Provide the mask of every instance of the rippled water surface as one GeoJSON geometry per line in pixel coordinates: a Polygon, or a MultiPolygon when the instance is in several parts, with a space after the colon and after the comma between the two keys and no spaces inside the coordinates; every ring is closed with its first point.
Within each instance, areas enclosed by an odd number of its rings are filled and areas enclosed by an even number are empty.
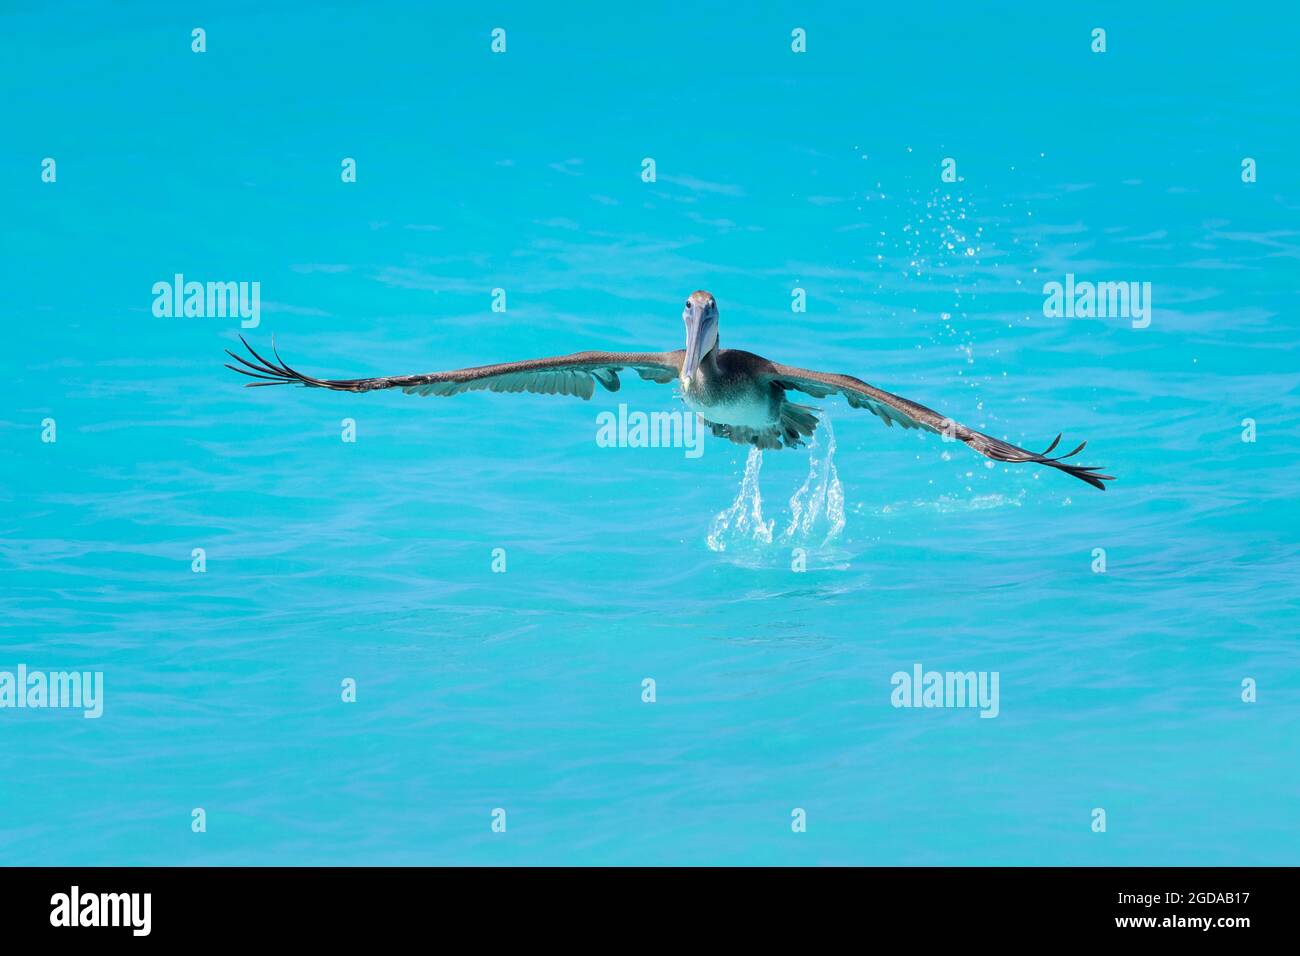
{"type": "Polygon", "coordinates": [[[695,863],[1056,864],[1295,863],[1297,851],[1300,354],[1296,12],[1226,18],[1180,3],[1078,11],[920,3],[875,15],[828,4],[800,11],[510,6],[485,14],[383,3],[355,11],[236,4],[203,14],[209,52],[190,52],[191,10],[4,12],[0,94],[9,107],[0,179],[5,201],[4,396],[0,411],[0,668],[102,670],[105,714],[0,709],[0,863],[695,863]],[[853,374],[1030,449],[1089,440],[1082,457],[1119,477],[1104,494],[1056,472],[999,464],[829,399],[813,449],[752,454],[709,435],[698,458],[679,448],[606,448],[595,441],[600,411],[680,409],[670,388],[626,376],[620,393],[576,398],[475,393],[449,398],[241,387],[222,355],[241,331],[233,318],[155,318],[151,286],[174,276],[261,283],[261,324],[243,333],[307,373],[338,377],[423,371],[594,348],[680,348],[683,296],[707,287],[720,303],[722,343],[796,365],[853,374]],[[891,675],[923,668],[1000,674],[1000,713],[891,707],[891,675]],[[1152,319],[1046,317],[1043,284],[1079,280],[1151,283],[1152,319]],[[508,29],[508,53],[489,53],[489,29],[508,29]],[[793,27],[808,29],[808,53],[789,51],[793,27]],[[1107,53],[1088,51],[1096,25],[1108,29],[1107,53]],[[41,158],[57,159],[57,182],[41,183],[41,158]],[[343,157],[357,160],[357,182],[339,181],[343,157]],[[807,833],[791,832],[792,808],[807,810],[807,833]]]}

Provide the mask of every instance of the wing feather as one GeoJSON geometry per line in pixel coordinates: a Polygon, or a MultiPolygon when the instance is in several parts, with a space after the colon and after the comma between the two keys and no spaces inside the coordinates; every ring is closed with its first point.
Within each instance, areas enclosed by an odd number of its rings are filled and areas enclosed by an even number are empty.
{"type": "Polygon", "coordinates": [[[672,382],[680,372],[684,354],[682,350],[663,352],[608,352],[594,351],[440,372],[343,380],[321,379],[303,374],[285,364],[272,342],[273,359],[264,358],[241,336],[251,360],[228,350],[227,354],[240,364],[225,366],[258,381],[245,384],[252,387],[280,384],[296,384],[307,387],[354,392],[399,388],[405,393],[426,396],[449,396],[471,391],[486,390],[505,393],[557,394],[591,399],[598,384],[607,391],[616,392],[621,386],[618,371],[631,368],[643,379],[659,383],[672,382]]]}
{"type": "Polygon", "coordinates": [[[1101,468],[1065,463],[1086,447],[1086,441],[1064,456],[1048,457],[1060,441],[1060,434],[1042,453],[1035,453],[969,428],[927,407],[878,388],[852,376],[819,372],[770,362],[769,378],[782,387],[822,398],[836,393],[844,397],[850,406],[867,409],[889,425],[898,424],[905,428],[919,428],[961,441],[980,454],[993,460],[1010,463],[1033,463],[1057,469],[1102,490],[1113,477],[1099,473],[1101,468]]]}

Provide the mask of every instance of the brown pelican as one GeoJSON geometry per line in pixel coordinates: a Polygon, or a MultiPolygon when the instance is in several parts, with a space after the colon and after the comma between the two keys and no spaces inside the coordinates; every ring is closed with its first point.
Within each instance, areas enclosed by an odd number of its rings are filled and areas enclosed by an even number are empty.
{"type": "Polygon", "coordinates": [[[1043,465],[1062,471],[1103,490],[1112,476],[1097,473],[1100,469],[1065,462],[1085,448],[1086,442],[1067,454],[1048,458],[1059,442],[1060,435],[1041,453],[1034,453],[966,427],[926,407],[873,386],[854,377],[782,365],[746,351],[719,348],[718,308],[712,294],[697,290],[685,302],[686,349],[662,352],[615,352],[595,351],[439,372],[342,380],[319,379],[297,372],[282,361],[271,343],[275,362],[262,357],[240,336],[253,361],[226,350],[243,367],[225,366],[257,380],[250,387],[295,383],[303,386],[353,392],[400,388],[407,394],[448,396],[475,390],[573,395],[589,400],[597,383],[610,392],[620,389],[619,370],[632,369],[644,380],[660,383],[680,382],[680,399],[709,425],[714,435],[762,449],[796,448],[815,433],[818,409],[788,401],[787,392],[796,391],[819,399],[839,393],[851,407],[864,408],[889,425],[924,429],[962,442],[993,461],[1043,465]]]}

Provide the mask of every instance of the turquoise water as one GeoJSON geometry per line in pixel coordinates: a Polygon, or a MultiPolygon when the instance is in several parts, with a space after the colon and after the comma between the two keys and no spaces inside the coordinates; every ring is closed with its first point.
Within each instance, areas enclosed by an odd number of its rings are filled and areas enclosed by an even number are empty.
{"type": "Polygon", "coordinates": [[[3,12],[5,382],[0,418],[0,669],[102,671],[103,717],[56,709],[0,709],[0,863],[1277,864],[1297,862],[1299,431],[1298,13],[1283,4],[1224,14],[1197,5],[979,6],[915,3],[875,14],[824,4],[783,9],[498,5],[488,14],[412,3],[320,8],[247,4],[184,11],[169,5],[3,12]],[[718,296],[723,345],[862,378],[1036,450],[1059,432],[1119,479],[1103,494],[1056,472],[999,465],[829,400],[819,445],[750,462],[744,449],[707,437],[702,452],[598,445],[600,411],[679,409],[670,388],[636,380],[592,400],[476,393],[448,399],[244,387],[221,363],[241,332],[305,372],[338,377],[414,372],[592,348],[680,348],[682,299],[698,287],[718,296]],[[892,676],[914,667],[999,674],[999,713],[892,707],[892,676]],[[155,317],[151,287],[179,273],[196,280],[260,282],[260,320],[155,317]],[[1079,279],[1151,283],[1152,319],[1046,317],[1043,284],[1079,279]],[[1107,52],[1090,52],[1092,27],[1107,29],[1107,52]],[[207,29],[207,52],[190,52],[193,27],[207,29]],[[807,29],[807,53],[790,51],[793,28],[807,29]]]}

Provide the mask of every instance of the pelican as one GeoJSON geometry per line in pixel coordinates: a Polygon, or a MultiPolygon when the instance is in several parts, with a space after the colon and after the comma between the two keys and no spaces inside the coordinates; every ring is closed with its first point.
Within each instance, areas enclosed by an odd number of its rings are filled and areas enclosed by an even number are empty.
{"type": "Polygon", "coordinates": [[[662,384],[679,382],[681,402],[701,417],[715,436],[762,449],[797,448],[813,435],[819,422],[819,409],[790,401],[787,393],[798,392],[819,399],[838,394],[852,407],[866,409],[888,425],[922,429],[960,441],[992,461],[1041,465],[1059,470],[1102,490],[1113,477],[1098,473],[1100,469],[1066,462],[1086,446],[1086,441],[1067,454],[1048,458],[1060,441],[1060,435],[1041,453],[1035,453],[964,426],[924,406],[878,388],[852,376],[816,371],[779,364],[747,351],[719,348],[719,310],[712,294],[696,290],[686,301],[682,316],[686,329],[686,349],[661,352],[585,351],[566,355],[429,373],[339,380],[314,378],[288,367],[271,344],[274,361],[262,357],[241,337],[252,361],[226,350],[239,364],[225,367],[255,379],[248,387],[288,384],[358,393],[399,387],[406,394],[449,396],[476,390],[572,395],[590,400],[596,384],[613,393],[621,388],[618,372],[629,368],[645,380],[662,384]]]}

